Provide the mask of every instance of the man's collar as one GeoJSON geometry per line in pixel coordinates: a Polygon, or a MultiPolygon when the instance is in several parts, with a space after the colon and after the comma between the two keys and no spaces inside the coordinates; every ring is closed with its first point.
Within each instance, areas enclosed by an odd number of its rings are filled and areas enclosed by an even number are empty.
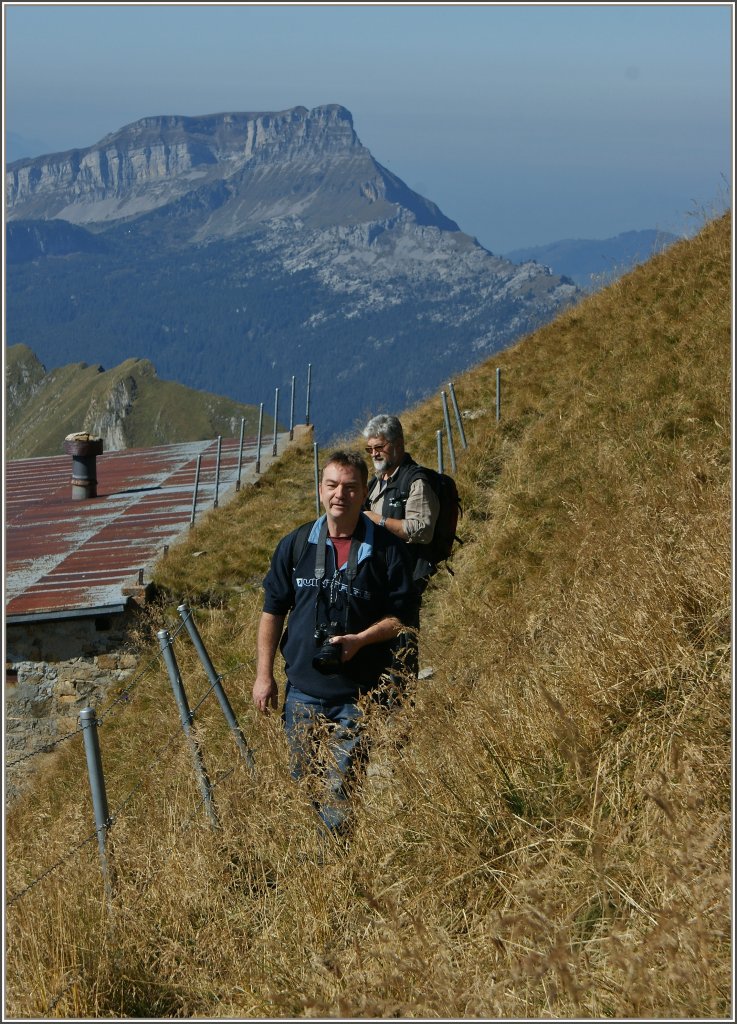
{"type": "Polygon", "coordinates": [[[411,459],[407,452],[405,452],[400,462],[396,467],[391,473],[389,477],[381,477],[381,480],[387,483],[394,479],[398,473],[407,462],[411,461],[411,459]]]}

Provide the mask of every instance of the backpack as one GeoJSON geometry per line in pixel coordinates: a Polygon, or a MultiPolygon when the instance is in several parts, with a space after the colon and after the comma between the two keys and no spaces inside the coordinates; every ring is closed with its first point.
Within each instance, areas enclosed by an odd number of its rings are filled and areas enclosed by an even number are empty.
{"type": "MultiPolygon", "coordinates": [[[[463,513],[460,497],[455,481],[450,475],[422,466],[422,475],[429,481],[439,500],[439,512],[432,539],[428,547],[427,560],[435,567],[452,556],[454,542],[462,543],[456,532],[458,521],[463,513]]],[[[450,567],[446,566],[447,570],[452,574],[450,567]]]]}
{"type": "MultiPolygon", "coordinates": [[[[456,532],[458,521],[462,514],[462,507],[455,480],[447,474],[428,467],[419,467],[419,472],[414,472],[407,485],[407,496],[412,479],[421,476],[428,481],[439,500],[439,511],[432,539],[428,544],[422,546],[422,556],[430,563],[432,575],[440,564],[450,558],[452,554],[454,542],[462,543],[456,532]]],[[[446,565],[447,570],[452,574],[452,569],[446,565]]]]}
{"type": "MultiPolygon", "coordinates": [[[[430,484],[439,501],[439,511],[432,539],[427,545],[410,545],[410,549],[418,560],[418,570],[417,575],[423,578],[435,574],[439,565],[451,557],[454,543],[463,543],[456,533],[458,521],[463,513],[461,501],[455,480],[446,473],[442,473],[431,468],[412,463],[400,472],[396,487],[401,504],[401,515],[403,515],[412,482],[420,476],[430,484]]],[[[452,568],[446,565],[447,571],[453,576],[452,568]]]]}

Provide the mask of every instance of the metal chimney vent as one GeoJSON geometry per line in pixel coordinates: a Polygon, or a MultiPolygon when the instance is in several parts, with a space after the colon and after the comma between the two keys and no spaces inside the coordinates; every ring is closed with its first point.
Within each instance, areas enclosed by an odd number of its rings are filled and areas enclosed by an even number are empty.
{"type": "Polygon", "coordinates": [[[72,469],[72,500],[79,501],[97,497],[96,458],[103,450],[103,439],[84,432],[67,435],[63,445],[65,452],[72,455],[73,462],[72,469]]]}

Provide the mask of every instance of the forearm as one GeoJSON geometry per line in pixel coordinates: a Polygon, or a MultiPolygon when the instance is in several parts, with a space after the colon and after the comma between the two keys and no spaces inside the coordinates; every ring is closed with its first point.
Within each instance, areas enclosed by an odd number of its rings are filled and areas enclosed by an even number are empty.
{"type": "MultiPolygon", "coordinates": [[[[406,527],[407,525],[405,519],[391,518],[387,518],[384,523],[384,527],[400,539],[404,541],[408,541],[409,535],[406,527]]],[[[375,525],[380,525],[381,519],[381,514],[373,511],[365,511],[364,513],[375,525]]]]}
{"type": "Polygon", "coordinates": [[[438,515],[439,507],[438,499],[431,487],[419,481],[414,481],[411,487],[404,511],[405,517],[404,526],[406,538],[410,544],[426,544],[431,541],[438,515]]]}
{"type": "Polygon", "coordinates": [[[253,687],[253,701],[261,711],[266,711],[269,705],[276,706],[277,702],[277,686],[274,677],[274,665],[276,653],[284,626],[285,616],[278,616],[263,611],[259,624],[257,640],[257,666],[256,677],[253,687]]]}
{"type": "Polygon", "coordinates": [[[373,644],[386,642],[395,639],[404,628],[400,620],[393,616],[387,616],[358,633],[335,637],[332,642],[341,644],[343,651],[342,660],[347,661],[356,655],[363,647],[373,644]]]}
{"type": "Polygon", "coordinates": [[[283,630],[285,616],[279,616],[263,611],[259,624],[257,640],[257,675],[273,675],[273,671],[276,654],[283,630]]]}
{"type": "MultiPolygon", "coordinates": [[[[416,480],[412,483],[405,506],[403,518],[387,517],[383,526],[403,541],[414,544],[426,544],[431,541],[439,510],[438,499],[431,487],[420,480],[416,480]]],[[[381,510],[377,508],[365,512],[368,518],[378,526],[381,521],[381,510]]]]}

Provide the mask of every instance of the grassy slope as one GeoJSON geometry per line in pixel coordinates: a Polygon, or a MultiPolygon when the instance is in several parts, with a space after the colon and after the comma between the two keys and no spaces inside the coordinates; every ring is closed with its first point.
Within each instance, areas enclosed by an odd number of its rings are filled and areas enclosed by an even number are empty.
{"type": "MultiPolygon", "coordinates": [[[[173,595],[153,616],[148,630],[177,620],[172,607],[185,596],[196,606],[201,633],[256,753],[255,779],[239,765],[213,700],[202,706],[201,738],[224,827],[208,830],[181,742],[156,753],[176,727],[176,712],[157,658],[101,732],[111,807],[127,800],[110,833],[119,887],[110,917],[104,917],[94,843],[9,907],[7,983],[10,1010],[24,1014],[256,1017],[722,1017],[730,1014],[730,221],[723,217],[455,383],[470,440],[456,473],[466,504],[454,574],[436,577],[426,600],[421,659],[436,672],[419,690],[407,744],[396,746],[390,724],[376,719],[378,773],[362,788],[359,822],[350,853],[319,871],[297,856],[312,843],[309,812],[288,781],[279,719],[258,722],[248,704],[261,576],[276,538],[314,511],[310,446],[286,455],[259,485],[207,519],[160,567],[159,580],[173,595]],[[494,422],[495,366],[503,368],[503,417],[494,422]]],[[[43,782],[8,818],[8,888],[17,892],[92,829],[81,750],[65,744],[43,782]]],[[[402,415],[414,455],[432,463],[441,405],[433,401],[402,415]]],[[[185,643],[176,649],[193,700],[206,689],[202,672],[185,643]]]]}
{"type": "MultiPolygon", "coordinates": [[[[211,439],[220,434],[227,437],[238,436],[241,417],[245,418],[246,436],[257,434],[258,409],[223,397],[185,387],[175,382],[159,380],[152,364],[144,359],[129,359],[109,371],[82,363],[70,364],[41,375],[36,393],[9,415],[6,456],[13,459],[62,454],[62,442],[69,433],[91,430],[111,408],[112,395],[122,400],[126,394],[131,407],[123,420],[123,432],[127,448],[146,447],[167,443],[211,439]]],[[[8,374],[16,374],[17,361],[28,362],[29,349],[17,344],[8,350],[8,374]]],[[[264,430],[273,430],[273,417],[264,414],[264,430]]]]}

